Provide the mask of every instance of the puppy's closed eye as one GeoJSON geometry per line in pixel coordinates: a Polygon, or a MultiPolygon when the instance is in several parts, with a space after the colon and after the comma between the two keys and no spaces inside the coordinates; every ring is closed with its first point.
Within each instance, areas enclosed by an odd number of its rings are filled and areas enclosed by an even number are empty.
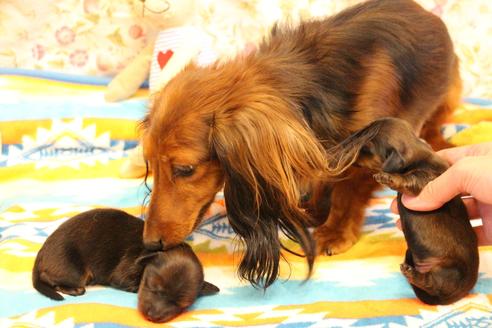
{"type": "Polygon", "coordinates": [[[164,284],[164,282],[160,275],[156,272],[152,272],[152,274],[149,274],[148,278],[144,280],[144,286],[150,290],[153,291],[157,292],[161,289],[164,284]]]}

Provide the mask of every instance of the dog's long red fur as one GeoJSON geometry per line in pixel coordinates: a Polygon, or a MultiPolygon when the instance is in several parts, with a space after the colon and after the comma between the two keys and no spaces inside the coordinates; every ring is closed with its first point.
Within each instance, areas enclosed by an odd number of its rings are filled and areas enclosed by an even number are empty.
{"type": "Polygon", "coordinates": [[[232,61],[203,68],[190,65],[169,82],[156,98],[148,117],[144,121],[144,151],[154,173],[154,184],[143,238],[149,248],[168,247],[180,243],[196,226],[217,192],[223,187],[230,223],[247,246],[239,269],[240,275],[254,284],[268,286],[277,278],[282,246],[277,235],[279,228],[301,245],[311,268],[316,251],[315,244],[306,227],[314,221],[326,222],[317,228],[314,235],[318,251],[334,254],[346,251],[357,241],[365,207],[372,192],[377,186],[368,172],[357,168],[352,169],[350,178],[335,182],[326,178],[328,150],[352,133],[378,118],[392,116],[407,120],[419,134],[438,149],[447,145],[439,133],[440,125],[459,102],[461,87],[457,61],[450,38],[442,21],[410,0],[377,0],[363,3],[324,20],[305,22],[296,27],[274,28],[269,38],[262,43],[256,53],[238,57],[232,61]],[[301,195],[312,195],[306,204],[307,210],[301,208],[301,195]]]}

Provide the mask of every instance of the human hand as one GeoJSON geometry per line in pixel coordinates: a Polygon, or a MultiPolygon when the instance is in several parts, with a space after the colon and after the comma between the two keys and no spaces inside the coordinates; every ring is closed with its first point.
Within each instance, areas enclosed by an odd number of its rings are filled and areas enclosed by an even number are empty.
{"type": "MultiPolygon", "coordinates": [[[[492,193],[491,189],[492,183],[492,142],[469,146],[452,148],[440,151],[438,154],[448,161],[451,166],[443,174],[427,184],[418,196],[403,195],[402,200],[403,204],[409,209],[421,211],[428,211],[436,209],[440,207],[455,196],[461,194],[467,194],[472,196],[464,200],[470,219],[482,218],[482,226],[476,229],[480,245],[492,244],[492,193]]],[[[393,202],[391,211],[396,212],[396,202],[393,202]]]]}

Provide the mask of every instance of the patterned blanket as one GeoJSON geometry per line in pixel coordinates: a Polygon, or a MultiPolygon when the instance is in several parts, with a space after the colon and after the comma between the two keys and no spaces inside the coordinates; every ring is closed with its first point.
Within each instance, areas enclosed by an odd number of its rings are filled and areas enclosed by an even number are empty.
{"type": "MultiPolygon", "coordinates": [[[[0,327],[154,327],[136,311],[137,295],[105,287],[91,286],[85,295],[77,297],[67,296],[63,302],[52,301],[36,292],[31,285],[31,272],[35,256],[45,239],[63,222],[77,213],[97,207],[119,208],[141,217],[146,190],[141,179],[123,179],[118,176],[119,168],[128,152],[137,142],[137,123],[146,111],[145,91],[141,91],[135,98],[116,104],[104,103],[102,81],[86,78],[83,83],[68,83],[45,78],[20,76],[18,71],[11,72],[3,71],[0,82],[0,327]]],[[[304,259],[288,254],[281,267],[281,278],[265,292],[238,280],[235,270],[240,258],[240,248],[226,219],[222,195],[218,195],[204,222],[188,240],[204,265],[206,279],[220,287],[221,292],[214,296],[202,297],[185,313],[167,324],[154,325],[161,327],[238,327],[251,326],[274,327],[442,327],[484,327],[492,325],[492,247],[480,247],[480,277],[472,295],[451,306],[427,306],[416,299],[411,288],[399,271],[406,247],[402,233],[395,226],[396,217],[387,209],[395,193],[384,189],[375,195],[368,209],[361,239],[350,251],[333,257],[319,256],[312,279],[304,282],[306,267],[304,259]]],[[[470,98],[456,113],[455,120],[445,127],[444,131],[457,145],[492,139],[492,102],[470,98]]]]}

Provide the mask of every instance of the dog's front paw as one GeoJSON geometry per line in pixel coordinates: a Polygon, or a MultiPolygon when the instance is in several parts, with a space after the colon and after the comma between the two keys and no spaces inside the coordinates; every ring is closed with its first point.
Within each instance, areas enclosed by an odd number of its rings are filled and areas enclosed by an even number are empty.
{"type": "Polygon", "coordinates": [[[401,193],[410,194],[415,194],[415,178],[411,175],[390,174],[385,172],[381,172],[373,175],[374,179],[380,184],[385,185],[394,190],[401,193]]]}
{"type": "Polygon", "coordinates": [[[317,251],[319,255],[334,255],[342,253],[348,250],[357,242],[358,238],[347,230],[332,229],[331,227],[322,226],[317,228],[314,232],[314,236],[316,243],[317,247],[317,251]]]}
{"type": "Polygon", "coordinates": [[[140,286],[136,285],[138,286],[129,286],[124,288],[120,288],[122,289],[129,292],[133,293],[137,293],[138,291],[138,287],[140,286]]]}

